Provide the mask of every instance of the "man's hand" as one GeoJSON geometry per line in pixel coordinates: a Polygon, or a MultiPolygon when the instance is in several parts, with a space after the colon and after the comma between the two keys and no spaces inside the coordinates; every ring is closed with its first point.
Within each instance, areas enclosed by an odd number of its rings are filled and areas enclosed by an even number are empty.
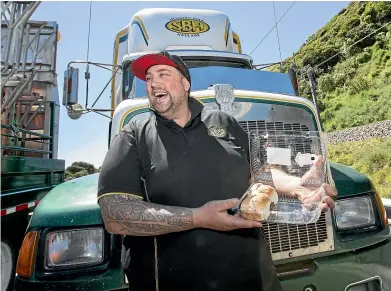
{"type": "Polygon", "coordinates": [[[233,216],[228,214],[227,210],[232,208],[238,205],[239,201],[238,199],[229,199],[227,200],[212,201],[205,204],[201,207],[193,210],[194,218],[194,226],[197,228],[204,228],[223,231],[228,231],[236,229],[261,227],[262,225],[260,222],[248,220],[242,218],[237,215],[233,216]]]}
{"type": "Polygon", "coordinates": [[[311,190],[305,187],[299,186],[301,187],[296,187],[293,191],[294,196],[296,196],[302,203],[307,204],[320,204],[321,211],[326,211],[330,208],[334,208],[335,204],[334,200],[331,198],[337,196],[337,190],[332,186],[328,184],[322,184],[321,187],[315,190],[311,190]]]}
{"type": "Polygon", "coordinates": [[[325,159],[322,155],[318,155],[316,158],[309,171],[304,174],[301,178],[301,185],[313,190],[318,188],[322,184],[322,180],[324,175],[323,165],[325,161],[325,159]]]}
{"type": "Polygon", "coordinates": [[[315,203],[320,203],[320,206],[324,212],[335,206],[335,201],[331,198],[337,196],[337,192],[336,188],[328,184],[322,183],[324,184],[319,185],[319,180],[320,182],[323,174],[322,167],[325,160],[324,156],[319,155],[316,159],[311,168],[301,179],[301,186],[294,188],[293,193],[299,200],[306,204],[315,203]]]}

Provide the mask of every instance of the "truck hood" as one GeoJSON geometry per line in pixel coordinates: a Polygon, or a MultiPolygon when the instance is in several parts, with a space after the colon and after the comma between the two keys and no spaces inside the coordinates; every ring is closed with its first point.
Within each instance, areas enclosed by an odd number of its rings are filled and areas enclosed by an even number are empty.
{"type": "MultiPolygon", "coordinates": [[[[42,200],[36,208],[30,222],[30,228],[57,227],[61,227],[90,225],[103,225],[103,221],[97,199],[97,186],[99,174],[93,174],[62,183],[49,192],[42,200]]],[[[343,197],[374,190],[373,186],[369,179],[364,175],[353,169],[337,163],[330,162],[331,173],[337,188],[339,197],[343,197]]]]}
{"type": "Polygon", "coordinates": [[[35,209],[31,219],[29,228],[59,227],[91,225],[103,224],[103,220],[101,214],[99,206],[97,203],[97,186],[99,174],[93,174],[62,183],[46,194],[35,209]]]}
{"type": "Polygon", "coordinates": [[[349,196],[355,194],[363,193],[373,191],[375,190],[373,185],[368,177],[353,169],[344,165],[332,162],[329,162],[331,172],[335,185],[338,190],[338,198],[349,196]]]}

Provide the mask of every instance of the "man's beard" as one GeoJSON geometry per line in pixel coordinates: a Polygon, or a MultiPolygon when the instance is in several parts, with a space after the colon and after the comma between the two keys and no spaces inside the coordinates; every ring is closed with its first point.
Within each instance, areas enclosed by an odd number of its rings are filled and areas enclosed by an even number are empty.
{"type": "Polygon", "coordinates": [[[151,99],[153,100],[152,103],[152,107],[156,112],[165,117],[168,115],[172,115],[175,111],[177,106],[174,101],[172,97],[168,92],[167,95],[164,97],[162,98],[167,98],[166,102],[161,103],[159,102],[159,98],[157,98],[153,96],[151,99]]]}

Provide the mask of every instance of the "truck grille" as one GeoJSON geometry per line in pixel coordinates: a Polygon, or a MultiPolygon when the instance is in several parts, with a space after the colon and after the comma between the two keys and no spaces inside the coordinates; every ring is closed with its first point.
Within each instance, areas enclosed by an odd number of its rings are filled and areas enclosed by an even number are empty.
{"type": "Polygon", "coordinates": [[[249,132],[252,130],[263,130],[279,132],[284,133],[288,133],[294,131],[309,131],[308,127],[305,125],[301,125],[297,123],[293,124],[288,124],[281,122],[268,122],[261,120],[259,121],[240,121],[239,124],[247,131],[245,132],[249,132]]]}
{"type": "Polygon", "coordinates": [[[303,225],[282,224],[272,223],[263,223],[263,229],[266,239],[269,244],[272,253],[277,253],[301,249],[302,248],[314,247],[325,241],[327,238],[327,228],[325,215],[323,212],[317,222],[313,224],[303,225]]]}
{"type": "MultiPolygon", "coordinates": [[[[263,223],[263,231],[270,248],[274,260],[295,257],[307,254],[316,253],[333,249],[333,243],[330,212],[322,213],[319,219],[316,223],[304,225],[300,225],[276,223],[263,223]]],[[[297,124],[288,124],[281,122],[249,121],[240,121],[239,123],[248,134],[252,130],[264,130],[268,132],[277,132],[287,134],[297,131],[309,131],[308,126],[297,124]]],[[[312,145],[303,145],[307,147],[312,145]]]]}

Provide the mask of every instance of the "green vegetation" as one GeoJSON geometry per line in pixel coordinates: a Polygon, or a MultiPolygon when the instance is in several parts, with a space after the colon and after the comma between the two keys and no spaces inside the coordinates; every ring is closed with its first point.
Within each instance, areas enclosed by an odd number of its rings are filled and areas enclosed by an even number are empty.
{"type": "MultiPolygon", "coordinates": [[[[315,69],[319,107],[325,131],[333,131],[383,120],[391,119],[391,2],[352,2],[337,15],[331,19],[329,23],[307,39],[306,43],[301,47],[294,57],[298,70],[300,95],[312,100],[307,74],[309,66],[315,69]],[[386,24],[388,25],[356,44],[355,43],[386,24]],[[330,60],[327,60],[339,52],[343,52],[330,60]]],[[[293,61],[293,56],[284,61],[283,71],[287,72],[293,61]]],[[[270,70],[279,71],[279,65],[274,65],[270,70]]]]}
{"type": "Polygon", "coordinates": [[[98,168],[97,170],[92,164],[84,162],[73,162],[71,166],[67,167],[65,173],[65,180],[69,180],[92,174],[100,172],[98,168]]]}
{"type": "Polygon", "coordinates": [[[330,144],[328,147],[328,157],[331,161],[343,164],[351,167],[370,178],[380,195],[385,198],[391,198],[391,139],[383,139],[378,138],[374,139],[368,139],[364,141],[346,142],[339,143],[334,145],[330,144]]]}

